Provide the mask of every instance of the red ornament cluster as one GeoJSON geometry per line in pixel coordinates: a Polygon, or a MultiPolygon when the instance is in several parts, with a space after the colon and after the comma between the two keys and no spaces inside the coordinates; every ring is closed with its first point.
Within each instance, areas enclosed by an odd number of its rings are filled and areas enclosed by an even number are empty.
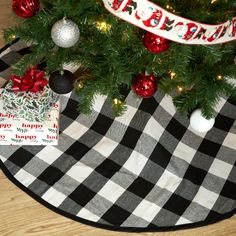
{"type": "Polygon", "coordinates": [[[43,71],[36,70],[38,69],[34,67],[28,69],[23,77],[20,77],[15,75],[11,75],[10,80],[13,82],[12,89],[14,92],[27,91],[35,93],[43,90],[44,86],[48,85],[48,81],[44,78],[45,74],[43,71]]]}
{"type": "Polygon", "coordinates": [[[40,8],[40,4],[39,0],[13,0],[12,3],[12,8],[15,13],[19,16],[25,18],[29,18],[35,15],[36,15],[40,8]]]}
{"type": "Polygon", "coordinates": [[[132,83],[132,88],[135,93],[140,96],[144,98],[152,97],[157,90],[157,79],[153,74],[149,75],[145,75],[145,73],[141,73],[139,74],[133,78],[132,83]]]}
{"type": "Polygon", "coordinates": [[[152,53],[156,54],[164,52],[169,49],[169,40],[166,39],[160,36],[153,34],[149,32],[146,32],[143,40],[144,44],[148,51],[150,51],[152,53]]]}

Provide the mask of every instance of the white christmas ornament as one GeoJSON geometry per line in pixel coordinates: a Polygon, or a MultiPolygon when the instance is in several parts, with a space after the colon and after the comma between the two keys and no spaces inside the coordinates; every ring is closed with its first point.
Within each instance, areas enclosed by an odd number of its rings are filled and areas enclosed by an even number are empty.
{"type": "Polygon", "coordinates": [[[201,109],[197,109],[191,114],[190,121],[190,125],[194,130],[198,132],[203,133],[208,131],[214,126],[215,120],[214,118],[208,119],[204,118],[202,114],[201,109]]]}
{"type": "Polygon", "coordinates": [[[52,28],[51,31],[51,36],[54,43],[58,46],[64,48],[69,48],[73,46],[78,42],[80,35],[80,31],[77,24],[70,20],[65,18],[63,18],[55,23],[52,28]]]}

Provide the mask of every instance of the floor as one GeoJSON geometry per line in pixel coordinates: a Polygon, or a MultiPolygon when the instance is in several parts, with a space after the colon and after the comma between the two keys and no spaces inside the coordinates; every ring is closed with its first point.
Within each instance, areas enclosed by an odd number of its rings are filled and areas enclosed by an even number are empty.
{"type": "MultiPolygon", "coordinates": [[[[73,221],[57,214],[49,210],[41,205],[19,189],[5,177],[3,173],[0,171],[0,234],[2,236],[55,236],[63,236],[67,235],[71,236],[75,235],[84,236],[124,236],[128,234],[103,230],[87,226],[73,221]]],[[[178,231],[167,233],[134,233],[130,235],[134,236],[190,236],[188,235],[195,236],[236,236],[236,214],[235,216],[227,220],[208,226],[190,230],[178,231]]],[[[11,11],[11,0],[0,0],[0,31],[7,26],[15,24],[14,15],[11,11]]],[[[0,46],[1,48],[4,44],[2,37],[2,32],[0,32],[0,46]]]]}

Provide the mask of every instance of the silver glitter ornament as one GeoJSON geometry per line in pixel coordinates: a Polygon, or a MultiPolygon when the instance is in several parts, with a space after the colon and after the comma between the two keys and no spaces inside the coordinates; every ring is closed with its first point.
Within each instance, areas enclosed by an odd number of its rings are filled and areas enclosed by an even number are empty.
{"type": "Polygon", "coordinates": [[[69,48],[73,46],[78,42],[80,35],[80,31],[77,24],[75,23],[71,20],[64,18],[55,23],[52,28],[51,31],[51,36],[54,43],[58,46],[64,48],[69,48]]]}

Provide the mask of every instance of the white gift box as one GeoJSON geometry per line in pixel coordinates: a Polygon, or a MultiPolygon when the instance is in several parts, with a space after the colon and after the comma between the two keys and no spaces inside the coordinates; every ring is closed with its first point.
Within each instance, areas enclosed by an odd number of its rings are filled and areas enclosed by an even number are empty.
{"type": "Polygon", "coordinates": [[[58,101],[54,104],[50,112],[49,111],[48,117],[45,121],[41,122],[31,122],[26,120],[22,118],[19,118],[14,115],[8,114],[4,111],[3,107],[4,105],[2,97],[2,89],[0,89],[0,145],[57,145],[59,137],[59,120],[60,102],[58,101]]]}

